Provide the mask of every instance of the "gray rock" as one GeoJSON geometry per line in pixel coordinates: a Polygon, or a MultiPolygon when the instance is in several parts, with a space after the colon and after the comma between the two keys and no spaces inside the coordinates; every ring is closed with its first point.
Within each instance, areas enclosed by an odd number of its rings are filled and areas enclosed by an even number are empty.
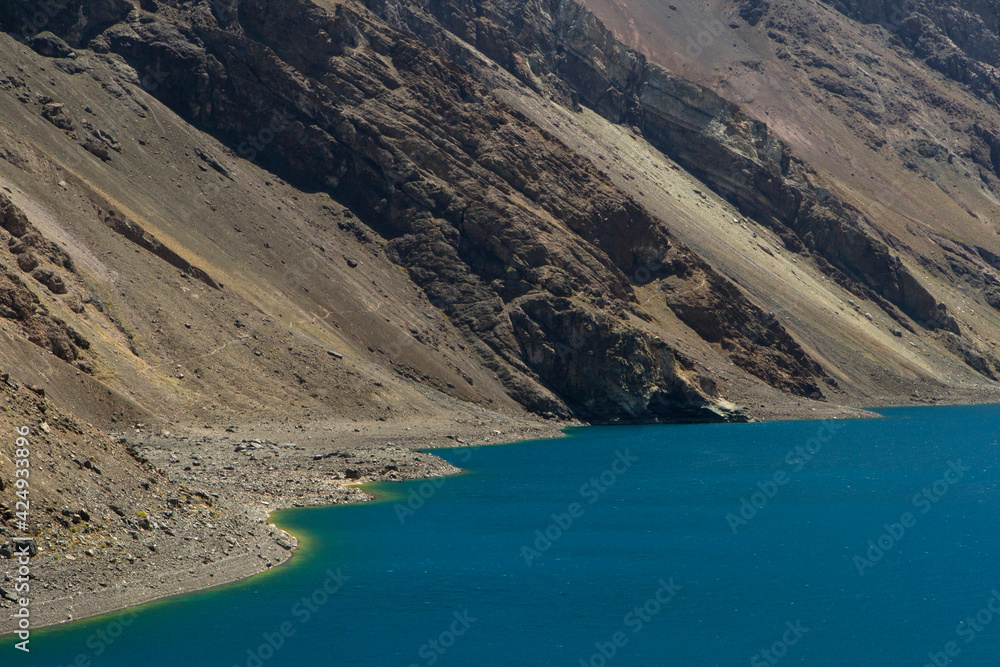
{"type": "Polygon", "coordinates": [[[24,540],[11,541],[0,546],[0,557],[9,558],[23,551],[23,545],[28,544],[28,553],[30,557],[36,556],[38,552],[37,544],[33,538],[29,538],[24,540]]]}
{"type": "Polygon", "coordinates": [[[76,52],[62,39],[49,31],[44,31],[30,38],[27,42],[28,46],[37,53],[43,56],[53,58],[68,58],[73,59],[77,57],[76,52]]]}
{"type": "Polygon", "coordinates": [[[63,130],[70,131],[74,130],[74,124],[71,116],[63,104],[57,103],[49,103],[44,106],[42,112],[42,116],[56,127],[63,130]]]}
{"type": "Polygon", "coordinates": [[[33,253],[29,251],[17,256],[17,263],[20,269],[25,272],[33,272],[39,265],[39,261],[33,253]]]}

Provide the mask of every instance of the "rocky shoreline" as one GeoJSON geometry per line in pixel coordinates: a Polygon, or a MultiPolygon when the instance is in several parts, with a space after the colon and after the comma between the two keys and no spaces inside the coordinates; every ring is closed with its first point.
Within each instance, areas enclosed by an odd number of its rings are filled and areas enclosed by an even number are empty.
{"type": "MultiPolygon", "coordinates": [[[[498,418],[494,416],[480,420],[459,420],[445,428],[441,421],[407,425],[342,423],[299,426],[285,430],[260,426],[176,433],[138,428],[116,437],[139,461],[157,470],[181,491],[141,510],[113,507],[117,520],[102,528],[87,511],[65,514],[73,535],[41,536],[38,553],[32,560],[31,629],[107,614],[151,601],[234,582],[288,562],[298,545],[298,539],[269,522],[272,512],[293,507],[356,503],[373,499],[358,485],[378,481],[400,481],[457,474],[460,470],[436,456],[418,451],[428,447],[478,445],[560,436],[567,423],[498,418]]],[[[13,609],[13,560],[8,560],[0,584],[0,605],[13,609]]],[[[9,613],[0,618],[0,637],[17,629],[9,613]]]]}
{"type": "MultiPolygon", "coordinates": [[[[130,432],[113,435],[139,462],[162,478],[161,491],[174,490],[175,495],[152,492],[160,502],[138,510],[110,505],[116,520],[101,527],[94,517],[63,511],[72,537],[64,532],[41,536],[38,554],[32,559],[33,585],[31,608],[33,629],[111,613],[159,599],[189,593],[245,579],[287,562],[298,547],[298,539],[271,523],[271,513],[288,508],[365,502],[374,499],[361,484],[448,476],[462,471],[424,449],[491,445],[564,436],[567,428],[584,425],[577,422],[515,418],[485,412],[482,417],[412,420],[406,423],[321,421],[277,427],[267,423],[216,428],[192,428],[171,432],[137,424],[130,432]]],[[[758,413],[760,420],[871,418],[872,413],[842,406],[791,402],[758,413]]],[[[6,560],[7,569],[0,579],[0,607],[12,608],[12,560],[6,560]]],[[[0,620],[0,636],[11,634],[16,627],[7,613],[0,620]]],[[[924,398],[924,404],[953,402],[924,398]]]]}
{"type": "MultiPolygon", "coordinates": [[[[299,542],[269,521],[277,509],[370,501],[362,484],[454,475],[458,469],[423,449],[558,437],[578,419],[596,424],[864,418],[862,406],[1000,401],[1000,164],[1000,130],[989,92],[925,59],[993,67],[942,30],[949,13],[924,0],[925,20],[870,30],[847,20],[867,17],[855,3],[740,0],[711,21],[727,36],[699,46],[702,59],[665,68],[703,7],[607,2],[609,18],[651,14],[629,47],[579,3],[566,0],[259,2],[53,0],[41,16],[30,3],[0,3],[0,368],[0,636],[12,632],[17,599],[12,542],[33,535],[31,628],[63,623],[241,579],[288,562],[299,542]],[[31,518],[19,518],[14,487],[23,459],[14,429],[30,430],[31,518]]],[[[969,35],[982,35],[977,12],[962,19],[969,35]]]]}
{"type": "MultiPolygon", "coordinates": [[[[271,523],[271,513],[287,508],[368,502],[374,498],[360,486],[372,482],[392,482],[453,475],[461,470],[423,449],[490,445],[564,436],[567,428],[583,425],[577,422],[510,418],[491,413],[481,418],[456,418],[452,424],[436,418],[402,423],[321,422],[282,427],[261,424],[174,432],[150,429],[140,424],[129,433],[115,436],[141,463],[159,472],[184,497],[164,497],[161,504],[127,517],[124,509],[112,506],[122,525],[99,531],[88,528],[80,539],[53,539],[42,543],[32,562],[35,585],[31,608],[33,629],[111,613],[148,602],[239,581],[287,562],[298,547],[298,539],[271,523]]],[[[763,420],[871,418],[870,411],[811,403],[774,406],[759,415],[763,420]]],[[[0,618],[0,637],[16,629],[11,618],[0,618]]],[[[13,592],[9,566],[0,589],[13,592]]],[[[66,517],[71,526],[80,523],[78,514],[66,517]]],[[[11,601],[0,593],[0,606],[10,606],[11,601]]]]}

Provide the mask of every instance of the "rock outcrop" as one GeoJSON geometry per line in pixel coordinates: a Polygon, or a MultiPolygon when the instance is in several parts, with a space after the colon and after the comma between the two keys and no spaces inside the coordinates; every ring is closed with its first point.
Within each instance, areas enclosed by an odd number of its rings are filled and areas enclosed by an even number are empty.
{"type": "MultiPolygon", "coordinates": [[[[711,414],[734,418],[697,361],[657,338],[659,321],[636,297],[636,290],[654,283],[671,314],[741,370],[788,394],[818,399],[837,384],[780,320],[670,232],[670,221],[658,218],[595,165],[496,94],[516,81],[527,92],[577,110],[586,107],[612,123],[629,127],[752,220],[773,231],[788,250],[816,266],[839,286],[880,306],[902,329],[963,336],[961,326],[898,253],[899,241],[825,186],[823,178],[762,123],[710,90],[679,77],[619,42],[590,12],[571,0],[432,2],[420,0],[356,0],[326,4],[256,0],[139,3],[110,0],[92,4],[56,3],[43,35],[30,31],[21,36],[55,59],[90,53],[120,63],[126,87],[142,87],[191,123],[228,145],[236,156],[259,164],[302,189],[326,192],[378,238],[378,246],[462,333],[481,364],[502,381],[509,395],[535,412],[600,421],[663,421],[711,414]],[[568,368],[576,368],[585,382],[572,381],[568,368]]],[[[123,147],[104,131],[48,100],[40,114],[103,161],[114,160],[123,147]]],[[[214,288],[219,283],[131,220],[108,213],[106,225],[214,288]]],[[[0,18],[8,30],[31,22],[26,4],[5,3],[0,18]]],[[[25,253],[22,263],[53,292],[60,284],[25,253]]],[[[202,168],[229,177],[226,167],[211,157],[202,168]]],[[[951,352],[971,365],[963,346],[949,345],[951,352]]],[[[767,17],[767,5],[758,4],[753,16],[767,17]]],[[[993,135],[983,130],[982,141],[988,148],[993,135]]]]}
{"type": "MultiPolygon", "coordinates": [[[[197,3],[193,9],[160,2],[156,12],[138,11],[94,36],[75,23],[61,32],[72,45],[120,55],[138,72],[170,71],[151,91],[184,117],[229,143],[237,153],[264,164],[303,187],[325,189],[389,242],[386,251],[479,348],[484,363],[498,374],[519,401],[537,411],[602,421],[622,419],[645,421],[739,416],[714,407],[717,400],[688,378],[669,350],[650,346],[630,281],[650,255],[660,263],[668,250],[698,264],[691,252],[672,242],[663,225],[592,167],[490,94],[488,87],[422,42],[388,28],[360,7],[340,3],[328,11],[306,2],[277,3],[249,1],[221,14],[213,3],[197,3]],[[584,321],[598,334],[573,338],[584,321]],[[543,353],[546,345],[559,347],[558,364],[543,353]],[[566,374],[569,368],[589,369],[576,381],[566,374]],[[267,118],[274,119],[265,134],[259,124],[267,118]]],[[[772,353],[794,365],[802,353],[779,348],[772,353]]],[[[807,375],[823,375],[817,364],[806,365],[807,375]]],[[[749,363],[744,365],[770,381],[770,374],[749,363]]]]}
{"type": "MultiPolygon", "coordinates": [[[[675,75],[622,45],[590,12],[571,0],[535,0],[525,3],[499,0],[454,8],[440,3],[400,3],[410,10],[398,23],[416,27],[422,37],[445,49],[444,38],[413,17],[419,12],[430,12],[450,30],[503,64],[527,85],[562,99],[566,104],[587,106],[614,122],[638,127],[649,142],[682,165],[749,216],[774,229],[794,252],[808,251],[819,255],[835,277],[857,293],[885,298],[924,327],[957,332],[956,324],[943,307],[896,257],[860,212],[849,208],[813,181],[814,172],[769,131],[765,124],[748,116],[737,106],[709,90],[675,75]],[[518,39],[497,40],[494,35],[518,35],[518,39]]],[[[395,5],[373,1],[387,19],[397,13],[395,5]]]]}
{"type": "Polygon", "coordinates": [[[893,32],[905,46],[930,66],[949,77],[966,85],[994,103],[1000,102],[1000,79],[995,70],[1000,64],[1000,12],[994,3],[959,0],[908,0],[904,2],[892,2],[880,0],[823,0],[839,11],[861,22],[879,24],[893,32]]]}
{"type": "MultiPolygon", "coordinates": [[[[25,279],[11,271],[0,272],[0,316],[16,322],[29,341],[52,352],[55,356],[88,371],[92,368],[85,358],[84,352],[91,344],[67,323],[49,313],[25,279]]],[[[0,192],[0,225],[5,231],[9,249],[21,271],[55,294],[64,295],[69,291],[62,276],[70,277],[75,269],[70,257],[59,247],[43,238],[27,218],[22,210],[14,204],[6,194],[0,192]]]]}

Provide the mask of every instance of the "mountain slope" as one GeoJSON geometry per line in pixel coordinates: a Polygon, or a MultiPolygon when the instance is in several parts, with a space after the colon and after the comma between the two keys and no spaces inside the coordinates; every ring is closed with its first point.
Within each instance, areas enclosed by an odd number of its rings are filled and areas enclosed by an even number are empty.
{"type": "MultiPolygon", "coordinates": [[[[705,152],[690,153],[690,142],[652,128],[651,140],[708,181],[712,188],[764,227],[779,231],[789,249],[798,252],[800,245],[875,294],[866,294],[893,320],[895,306],[925,331],[913,331],[946,352],[950,351],[986,378],[995,378],[996,313],[989,303],[995,300],[996,231],[989,222],[996,202],[982,146],[993,133],[997,113],[970,91],[945,79],[875,29],[847,21],[821,3],[797,3],[681,5],[669,11],[657,3],[616,4],[596,1],[587,3],[623,37],[660,61],[747,105],[751,113],[768,121],[766,134],[787,145],[792,173],[800,163],[813,187],[792,186],[842,208],[858,224],[842,226],[848,237],[831,228],[825,212],[809,221],[819,209],[785,197],[797,216],[782,215],[780,195],[787,183],[776,188],[740,166],[705,175],[705,152]],[[879,78],[879,98],[864,94],[867,75],[879,78]],[[790,239],[775,219],[798,237],[790,239]],[[875,113],[864,104],[880,106],[886,111],[875,113]],[[763,209],[754,197],[771,200],[763,209]]],[[[745,136],[745,124],[719,103],[711,103],[712,111],[696,123],[722,123],[731,137],[745,136]]],[[[642,95],[661,94],[644,88],[640,78],[620,79],[609,91],[639,90],[633,106],[642,108],[642,95]]],[[[952,383],[953,371],[940,367],[931,374],[952,383]]],[[[771,171],[786,178],[790,172],[778,159],[771,171]]],[[[706,105],[685,105],[697,115],[706,105]]],[[[806,337],[811,324],[792,332],[806,337]]],[[[672,91],[667,97],[671,104],[678,98],[672,91]]],[[[727,261],[717,254],[711,261],[727,261]]]]}
{"type": "MultiPolygon", "coordinates": [[[[530,433],[543,418],[601,423],[739,421],[757,417],[855,414],[854,407],[934,400],[992,401],[1000,384],[1000,243],[997,238],[1000,126],[990,87],[942,64],[963,57],[989,71],[992,56],[954,39],[945,58],[946,16],[991,26],[986,12],[934,2],[883,29],[862,3],[714,1],[706,5],[586,1],[595,14],[571,0],[291,0],[92,2],[0,0],[0,225],[3,229],[0,364],[38,421],[26,384],[43,393],[45,410],[74,419],[87,440],[56,428],[48,461],[121,459],[120,479],[151,474],[147,456],[167,471],[162,491],[123,481],[122,496],[179,535],[205,530],[206,517],[172,522],[170,499],[223,488],[217,507],[235,527],[252,527],[268,555],[233,576],[258,570],[284,553],[257,503],[329,502],[355,497],[342,483],[446,472],[447,466],[403,457],[387,439],[419,445],[462,427],[484,439],[530,433]],[[333,440],[380,447],[352,464],[329,448],[333,440]],[[256,447],[272,448],[275,456],[257,460],[256,447]]],[[[89,533],[96,544],[138,531],[110,508],[97,512],[98,488],[69,484],[75,469],[59,467],[42,498],[36,529],[48,558],[66,536],[70,508],[87,507],[106,524],[89,533]]],[[[0,457],[0,481],[13,478],[9,446],[0,457]]]]}
{"type": "Polygon", "coordinates": [[[589,165],[517,118],[474,80],[426,53],[425,48],[359,19],[343,6],[333,7],[334,34],[324,11],[297,4],[275,7],[241,3],[238,29],[226,30],[214,16],[161,9],[140,21],[113,26],[93,46],[125,55],[139,71],[182,72],[183,76],[163,78],[152,92],[195,123],[215,132],[238,152],[258,152],[243,139],[265,133],[257,128],[261,118],[283,119],[278,142],[272,139],[257,158],[305,188],[324,188],[382,236],[387,257],[408,268],[410,277],[472,343],[479,360],[500,377],[508,393],[531,410],[600,419],[677,419],[715,403],[685,376],[695,371],[628,321],[633,297],[626,273],[634,270],[638,245],[662,255],[671,243],[661,227],[589,165]],[[567,348],[573,358],[608,351],[606,368],[590,376],[561,375],[550,368],[559,363],[550,351],[575,335],[586,349],[567,348]],[[609,305],[595,309],[571,299],[585,291],[600,293],[609,305]],[[540,324],[530,314],[540,307],[560,314],[540,324]],[[195,41],[168,46],[164,39],[186,34],[195,41]],[[620,221],[613,236],[602,226],[605,220],[620,221]],[[167,17],[185,26],[186,32],[175,33],[167,17]],[[256,102],[256,106],[241,104],[234,91],[256,102]],[[516,148],[530,144],[531,154],[516,148]]]}

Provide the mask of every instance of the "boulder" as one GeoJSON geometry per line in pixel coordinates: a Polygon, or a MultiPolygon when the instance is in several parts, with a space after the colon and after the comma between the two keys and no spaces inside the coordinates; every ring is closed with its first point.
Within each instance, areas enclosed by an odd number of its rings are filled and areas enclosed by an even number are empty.
{"type": "Polygon", "coordinates": [[[14,237],[21,237],[25,235],[31,227],[25,215],[9,198],[6,194],[0,192],[0,225],[14,237]]]}
{"type": "Polygon", "coordinates": [[[62,278],[49,269],[38,268],[31,274],[35,279],[47,287],[53,294],[66,294],[68,290],[62,278]]]}
{"type": "Polygon", "coordinates": [[[103,161],[110,161],[110,156],[107,145],[100,141],[89,137],[81,144],[83,148],[103,161]]]}
{"type": "Polygon", "coordinates": [[[65,131],[72,131],[75,127],[71,116],[63,104],[54,102],[45,105],[41,111],[42,116],[56,127],[65,131]]]}
{"type": "Polygon", "coordinates": [[[44,31],[28,39],[26,44],[37,53],[43,56],[53,58],[77,58],[76,52],[61,38],[49,31],[44,31]]]}
{"type": "Polygon", "coordinates": [[[34,538],[29,538],[25,540],[10,541],[0,546],[0,557],[6,558],[10,558],[23,551],[23,545],[27,543],[28,549],[28,555],[32,557],[36,556],[38,552],[38,548],[34,538]]]}
{"type": "Polygon", "coordinates": [[[17,256],[17,263],[20,269],[25,272],[33,272],[39,265],[39,261],[34,254],[35,253],[27,252],[17,256]]]}

